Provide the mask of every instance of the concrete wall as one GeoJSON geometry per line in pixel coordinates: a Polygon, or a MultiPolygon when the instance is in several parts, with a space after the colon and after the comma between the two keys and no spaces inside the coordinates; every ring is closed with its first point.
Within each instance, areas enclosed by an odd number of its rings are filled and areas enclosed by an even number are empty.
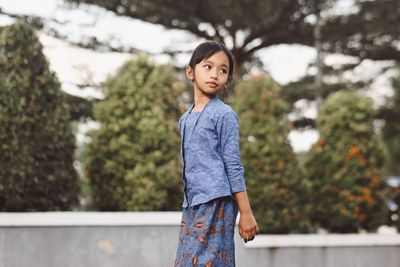
{"type": "MultiPolygon", "coordinates": [[[[113,267],[154,267],[173,266],[179,231],[179,225],[181,216],[181,212],[132,212],[124,213],[120,212],[108,213],[84,212],[52,212],[50,213],[0,213],[0,267],[113,267]]],[[[254,241],[244,244],[236,232],[236,259],[238,267],[255,267],[259,266],[274,267],[400,267],[400,234],[304,235],[258,235],[254,241]]]]}

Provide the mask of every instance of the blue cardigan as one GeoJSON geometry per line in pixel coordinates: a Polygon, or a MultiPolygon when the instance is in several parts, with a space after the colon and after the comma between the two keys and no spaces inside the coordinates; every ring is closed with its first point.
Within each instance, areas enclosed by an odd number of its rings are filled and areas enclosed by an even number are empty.
{"type": "Polygon", "coordinates": [[[244,169],[241,163],[239,144],[239,126],[238,117],[236,113],[230,106],[226,104],[216,95],[207,103],[194,123],[192,131],[185,133],[185,124],[188,114],[192,111],[194,104],[191,105],[179,120],[179,129],[181,136],[181,157],[183,169],[182,173],[182,177],[184,185],[184,200],[182,206],[184,208],[207,202],[218,197],[227,196],[246,190],[244,178],[244,169]],[[187,148],[183,146],[185,138],[187,138],[187,148]],[[185,157],[185,153],[191,153],[190,157],[185,157]]]}

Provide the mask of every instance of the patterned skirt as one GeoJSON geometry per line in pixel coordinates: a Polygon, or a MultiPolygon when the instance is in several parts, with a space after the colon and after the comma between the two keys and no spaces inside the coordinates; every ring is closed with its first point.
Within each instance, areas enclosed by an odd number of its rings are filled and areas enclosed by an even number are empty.
{"type": "Polygon", "coordinates": [[[235,267],[235,261],[234,234],[235,225],[238,209],[235,200],[230,196],[215,199],[208,202],[191,207],[184,208],[183,212],[180,232],[178,245],[174,267],[202,266],[211,267],[211,266],[224,267],[235,267]]]}

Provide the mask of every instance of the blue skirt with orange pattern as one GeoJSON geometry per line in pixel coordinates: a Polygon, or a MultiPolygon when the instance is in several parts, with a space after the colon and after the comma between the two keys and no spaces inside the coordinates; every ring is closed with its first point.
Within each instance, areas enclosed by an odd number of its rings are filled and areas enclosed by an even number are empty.
{"type": "Polygon", "coordinates": [[[175,261],[175,267],[199,266],[204,266],[209,267],[213,266],[224,267],[235,267],[235,261],[234,232],[236,219],[238,212],[237,204],[231,195],[225,197],[217,198],[205,203],[183,209],[181,225],[178,246],[175,261]]]}

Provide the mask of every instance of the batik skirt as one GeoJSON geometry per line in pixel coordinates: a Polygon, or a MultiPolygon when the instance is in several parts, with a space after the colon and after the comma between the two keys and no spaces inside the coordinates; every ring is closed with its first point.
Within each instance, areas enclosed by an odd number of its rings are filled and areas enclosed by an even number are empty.
{"type": "Polygon", "coordinates": [[[178,245],[174,267],[200,266],[235,267],[235,258],[234,235],[235,223],[238,211],[236,203],[231,195],[226,197],[218,198],[205,203],[190,207],[184,208],[182,218],[178,245]]]}

